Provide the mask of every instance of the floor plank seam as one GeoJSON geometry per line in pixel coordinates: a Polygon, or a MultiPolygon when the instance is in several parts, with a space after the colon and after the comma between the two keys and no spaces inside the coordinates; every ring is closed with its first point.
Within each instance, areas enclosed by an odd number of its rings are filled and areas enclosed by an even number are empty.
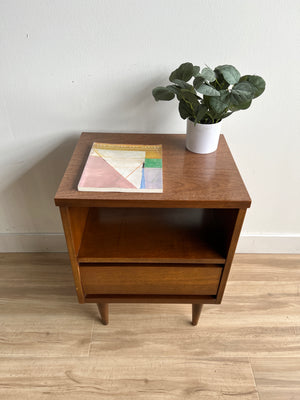
{"type": "Polygon", "coordinates": [[[95,324],[95,321],[93,321],[92,328],[91,327],[90,342],[88,348],[88,352],[87,356],[90,357],[90,353],[91,347],[93,340],[93,336],[95,324]]]}
{"type": "Polygon", "coordinates": [[[258,389],[254,373],[253,368],[251,361],[252,356],[251,358],[249,357],[247,357],[250,367],[254,383],[257,394],[259,400],[261,400],[260,394],[258,389]]]}

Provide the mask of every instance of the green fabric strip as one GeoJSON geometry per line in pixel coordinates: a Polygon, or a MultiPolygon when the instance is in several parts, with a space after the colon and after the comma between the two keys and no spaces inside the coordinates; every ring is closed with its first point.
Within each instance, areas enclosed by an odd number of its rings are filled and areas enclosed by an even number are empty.
{"type": "Polygon", "coordinates": [[[145,163],[144,167],[147,168],[162,168],[162,159],[155,159],[145,158],[145,163]]]}

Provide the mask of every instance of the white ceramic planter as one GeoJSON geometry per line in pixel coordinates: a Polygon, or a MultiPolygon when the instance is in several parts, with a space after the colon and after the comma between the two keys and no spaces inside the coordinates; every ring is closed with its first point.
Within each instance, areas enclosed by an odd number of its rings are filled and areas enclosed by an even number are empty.
{"type": "Polygon", "coordinates": [[[217,123],[213,124],[198,124],[194,125],[194,123],[188,119],[187,120],[186,145],[187,149],[192,152],[202,154],[206,154],[211,153],[217,150],[221,128],[221,121],[217,123]]]}

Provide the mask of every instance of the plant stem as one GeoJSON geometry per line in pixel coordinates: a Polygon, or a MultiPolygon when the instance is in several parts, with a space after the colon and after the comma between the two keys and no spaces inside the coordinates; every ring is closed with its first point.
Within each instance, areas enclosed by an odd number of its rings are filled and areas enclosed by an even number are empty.
{"type": "Polygon", "coordinates": [[[216,77],[216,82],[221,89],[221,86],[216,77]]]}
{"type": "Polygon", "coordinates": [[[211,123],[213,123],[214,120],[209,112],[207,111],[206,113],[209,117],[211,119],[211,123]]]}

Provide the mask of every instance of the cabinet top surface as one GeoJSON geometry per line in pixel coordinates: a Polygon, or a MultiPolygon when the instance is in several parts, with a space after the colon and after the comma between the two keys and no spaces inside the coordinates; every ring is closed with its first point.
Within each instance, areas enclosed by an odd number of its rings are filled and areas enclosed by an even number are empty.
{"type": "Polygon", "coordinates": [[[82,133],[61,182],[55,197],[55,204],[59,206],[110,207],[185,207],[230,208],[250,208],[251,200],[228,147],[225,138],[221,134],[218,148],[216,152],[204,155],[192,153],[185,149],[185,134],[146,134],[82,133]],[[163,144],[163,193],[127,193],[105,192],[81,192],[76,189],[93,142],[98,142],[122,144],[163,144]]]}

